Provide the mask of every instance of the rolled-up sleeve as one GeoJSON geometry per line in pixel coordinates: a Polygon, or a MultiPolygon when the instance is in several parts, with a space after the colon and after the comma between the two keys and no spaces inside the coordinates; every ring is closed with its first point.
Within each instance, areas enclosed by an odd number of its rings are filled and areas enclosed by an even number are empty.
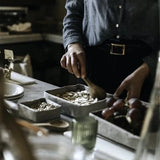
{"type": "Polygon", "coordinates": [[[158,52],[159,51],[152,51],[155,53],[152,53],[152,55],[144,57],[143,60],[149,67],[150,73],[149,71],[149,76],[152,82],[153,83],[155,79],[155,73],[157,64],[158,52]]]}
{"type": "Polygon", "coordinates": [[[82,27],[83,15],[84,5],[83,7],[84,2],[83,1],[85,0],[67,0],[66,3],[65,7],[67,11],[65,18],[64,16],[63,25],[63,40],[64,48],[65,48],[69,45],[67,44],[78,42],[82,44],[83,43],[82,34],[82,27]]]}

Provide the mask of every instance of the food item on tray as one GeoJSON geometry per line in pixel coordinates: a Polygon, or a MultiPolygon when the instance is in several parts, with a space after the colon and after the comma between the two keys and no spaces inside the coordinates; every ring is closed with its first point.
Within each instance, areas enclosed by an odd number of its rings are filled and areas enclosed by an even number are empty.
{"type": "Polygon", "coordinates": [[[144,112],[145,115],[146,108],[147,107],[143,105],[141,101],[137,98],[132,98],[128,100],[129,107],[132,108],[137,108],[143,112],[144,112]]]}
{"type": "Polygon", "coordinates": [[[128,100],[128,101],[130,108],[138,108],[142,106],[142,102],[137,98],[132,98],[128,100]]]}
{"type": "Polygon", "coordinates": [[[55,95],[66,100],[72,103],[83,106],[92,104],[97,102],[99,100],[96,98],[92,98],[88,91],[86,90],[80,90],[76,91],[69,91],[62,94],[57,94],[55,95]]]}
{"type": "MultiPolygon", "coordinates": [[[[104,109],[102,112],[102,116],[105,117],[103,118],[107,120],[111,115],[112,117],[114,113],[119,113],[120,111],[124,111],[125,105],[125,101],[122,99],[118,99],[116,100],[115,100],[113,104],[111,104],[113,105],[109,107],[104,109]]],[[[112,97],[110,99],[114,99],[112,97]]],[[[109,100],[107,101],[110,102],[109,100]]]]}
{"type": "MultiPolygon", "coordinates": [[[[103,118],[125,129],[129,130],[135,134],[139,135],[141,130],[142,125],[145,115],[147,108],[138,98],[131,98],[130,100],[126,101],[122,99],[118,99],[113,102],[115,103],[112,103],[112,106],[108,105],[109,107],[102,110],[101,114],[102,118],[103,118]]],[[[113,97],[111,97],[107,102],[113,101],[113,97]]]]}
{"type": "Polygon", "coordinates": [[[37,111],[41,111],[53,109],[55,108],[55,106],[46,102],[39,102],[35,104],[32,104],[31,107],[32,109],[36,109],[37,111]]]}
{"type": "Polygon", "coordinates": [[[107,100],[106,102],[108,107],[111,107],[116,100],[119,98],[112,96],[108,99],[107,100]]]}
{"type": "Polygon", "coordinates": [[[105,108],[102,112],[102,114],[103,118],[107,120],[113,115],[115,111],[111,108],[105,108]]]}
{"type": "Polygon", "coordinates": [[[139,133],[140,133],[142,125],[143,119],[144,119],[144,115],[142,115],[141,111],[137,108],[133,108],[129,109],[127,113],[126,118],[129,123],[131,127],[134,131],[134,132],[138,134],[139,133]]]}

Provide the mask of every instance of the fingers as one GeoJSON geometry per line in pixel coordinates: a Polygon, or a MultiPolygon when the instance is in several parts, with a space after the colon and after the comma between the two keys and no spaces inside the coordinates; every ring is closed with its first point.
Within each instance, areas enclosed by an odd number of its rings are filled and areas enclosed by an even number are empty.
{"type": "Polygon", "coordinates": [[[122,85],[118,87],[114,94],[115,97],[119,97],[125,90],[127,90],[127,94],[125,99],[127,100],[134,97],[134,92],[131,91],[133,90],[128,89],[128,91],[124,85],[122,85]]]}
{"type": "Polygon", "coordinates": [[[130,91],[127,92],[126,100],[128,100],[132,98],[136,98],[136,96],[134,96],[134,92],[130,91]]]}
{"type": "Polygon", "coordinates": [[[117,89],[114,94],[115,97],[119,97],[123,92],[126,88],[126,84],[125,83],[121,83],[121,84],[117,89]]]}
{"type": "Polygon", "coordinates": [[[127,96],[127,100],[133,98],[139,98],[140,96],[140,92],[142,92],[138,89],[134,90],[136,89],[130,89],[129,91],[128,89],[127,96]]]}
{"type": "Polygon", "coordinates": [[[115,97],[119,97],[125,90],[127,91],[126,100],[130,99],[131,98],[139,98],[140,94],[140,89],[136,87],[135,86],[130,84],[131,83],[127,83],[127,81],[122,82],[121,84],[117,89],[114,94],[115,97]]]}
{"type": "Polygon", "coordinates": [[[87,76],[86,75],[86,70],[85,59],[84,52],[80,51],[82,52],[68,52],[62,56],[60,63],[62,67],[68,70],[68,72],[69,72],[75,75],[78,78],[87,76]]]}
{"type": "Polygon", "coordinates": [[[61,59],[60,61],[61,67],[65,68],[66,69],[67,68],[66,63],[66,55],[64,54],[61,59]]]}
{"type": "Polygon", "coordinates": [[[63,55],[60,62],[62,67],[68,70],[68,72],[72,73],[73,75],[73,72],[71,64],[71,57],[67,56],[67,53],[63,55]]]}
{"type": "MultiPolygon", "coordinates": [[[[86,65],[85,56],[80,56],[78,53],[77,57],[78,55],[78,58],[80,66],[78,67],[80,67],[80,71],[81,75],[79,75],[83,78],[87,77],[86,76],[86,65]]],[[[83,54],[84,54],[84,53],[83,52],[83,54]]]]}
{"type": "Polygon", "coordinates": [[[82,77],[81,76],[80,74],[81,70],[80,67],[81,65],[78,58],[76,54],[74,53],[71,58],[71,67],[74,75],[78,78],[82,77]]]}

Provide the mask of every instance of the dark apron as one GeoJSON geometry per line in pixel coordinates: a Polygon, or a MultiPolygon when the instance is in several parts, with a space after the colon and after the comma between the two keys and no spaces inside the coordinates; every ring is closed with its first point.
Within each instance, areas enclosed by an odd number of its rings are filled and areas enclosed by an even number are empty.
{"type": "MultiPolygon", "coordinates": [[[[136,54],[134,51],[132,54],[128,53],[125,54],[127,55],[114,55],[110,54],[110,49],[106,48],[102,46],[99,46],[95,47],[87,47],[86,50],[86,55],[87,75],[91,81],[105,89],[107,93],[109,93],[113,94],[124,79],[140,66],[143,62],[143,57],[151,51],[147,49],[149,48],[143,49],[143,54],[141,50],[136,50],[136,54]]],[[[152,87],[151,81],[147,78],[144,83],[140,99],[147,101],[148,101],[152,87]]],[[[120,96],[123,98],[127,97],[125,92],[120,96]]]]}

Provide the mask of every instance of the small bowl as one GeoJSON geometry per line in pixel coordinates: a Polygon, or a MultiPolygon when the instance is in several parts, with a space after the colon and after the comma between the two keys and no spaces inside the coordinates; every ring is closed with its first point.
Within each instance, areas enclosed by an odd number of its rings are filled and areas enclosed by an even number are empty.
{"type": "Polygon", "coordinates": [[[31,101],[24,102],[20,103],[18,107],[19,107],[19,116],[32,121],[35,122],[42,122],[55,119],[60,117],[61,109],[61,105],[58,104],[53,101],[50,100],[45,98],[41,98],[39,99],[38,99],[31,101]],[[41,103],[44,102],[44,104],[41,103]],[[48,105],[47,106],[47,107],[44,106],[48,105]],[[42,106],[43,104],[43,108],[42,106]]]}

